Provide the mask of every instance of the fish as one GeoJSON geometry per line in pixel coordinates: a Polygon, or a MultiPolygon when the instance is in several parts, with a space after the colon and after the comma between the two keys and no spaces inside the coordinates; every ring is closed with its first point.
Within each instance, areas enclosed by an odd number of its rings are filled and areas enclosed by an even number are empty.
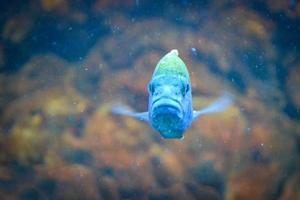
{"type": "Polygon", "coordinates": [[[128,107],[123,105],[117,105],[113,106],[112,111],[113,114],[128,116],[147,123],[165,139],[183,139],[186,131],[191,125],[193,121],[197,120],[200,116],[211,113],[215,113],[224,111],[227,108],[233,103],[233,96],[228,92],[226,92],[214,102],[204,109],[198,110],[193,110],[192,97],[192,91],[191,82],[188,70],[184,62],[180,57],[177,49],[173,49],[161,58],[156,66],[151,79],[148,85],[148,91],[149,95],[148,104],[148,111],[144,112],[135,112],[128,107]]]}

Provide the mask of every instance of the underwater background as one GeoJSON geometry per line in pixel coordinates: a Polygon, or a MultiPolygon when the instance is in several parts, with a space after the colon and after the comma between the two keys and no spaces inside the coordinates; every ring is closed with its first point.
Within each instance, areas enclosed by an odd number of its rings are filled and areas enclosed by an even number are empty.
{"type": "Polygon", "coordinates": [[[161,200],[181,199],[228,200],[300,200],[300,2],[289,0],[220,1],[216,0],[183,1],[135,0],[25,0],[1,1],[0,31],[0,199],[6,200],[69,199],[138,199],[161,200]],[[185,135],[184,140],[165,140],[147,125],[129,118],[111,115],[111,106],[120,102],[140,111],[146,111],[148,102],[147,84],[159,59],[172,49],[178,49],[181,57],[188,67],[192,83],[194,108],[199,109],[206,106],[227,90],[235,96],[234,105],[223,113],[205,116],[195,122],[185,135]]]}

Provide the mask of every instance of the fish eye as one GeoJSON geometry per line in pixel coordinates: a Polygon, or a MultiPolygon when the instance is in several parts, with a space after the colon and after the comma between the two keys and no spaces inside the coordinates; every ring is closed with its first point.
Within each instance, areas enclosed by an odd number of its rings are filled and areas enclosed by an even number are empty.
{"type": "Polygon", "coordinates": [[[182,94],[184,95],[188,93],[190,88],[188,83],[182,86],[182,94]]]}
{"type": "Polygon", "coordinates": [[[189,84],[186,84],[185,91],[186,94],[189,90],[190,89],[189,84]]]}
{"type": "Polygon", "coordinates": [[[151,83],[148,84],[148,89],[151,94],[153,94],[154,90],[153,84],[151,83]]]}

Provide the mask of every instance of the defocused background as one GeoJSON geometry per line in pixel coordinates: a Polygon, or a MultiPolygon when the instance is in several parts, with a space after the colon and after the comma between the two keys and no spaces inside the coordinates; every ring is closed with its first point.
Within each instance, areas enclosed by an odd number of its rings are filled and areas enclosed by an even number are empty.
{"type": "Polygon", "coordinates": [[[11,0],[1,2],[0,17],[0,199],[90,199],[139,199],[160,200],[181,199],[276,200],[300,200],[300,16],[300,2],[289,0],[244,1],[194,0],[171,1],[149,0],[33,0],[29,1],[11,0]],[[187,132],[184,140],[164,140],[147,125],[129,118],[111,115],[110,108],[115,102],[123,102],[138,111],[146,111],[148,97],[146,86],[157,62],[164,54],[174,48],[178,49],[181,57],[187,65],[192,79],[194,107],[198,109],[206,106],[225,91],[230,91],[235,97],[235,104],[224,113],[201,117],[187,132]]]}

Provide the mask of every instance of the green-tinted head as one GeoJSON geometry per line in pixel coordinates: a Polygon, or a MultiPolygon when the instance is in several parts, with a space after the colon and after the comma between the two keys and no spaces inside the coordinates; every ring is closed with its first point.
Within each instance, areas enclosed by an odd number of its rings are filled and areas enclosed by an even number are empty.
{"type": "Polygon", "coordinates": [[[182,76],[188,79],[189,81],[189,74],[185,64],[184,63],[178,55],[178,51],[177,49],[173,49],[162,58],[161,59],[158,63],[153,74],[153,76],[168,75],[182,76]]]}

